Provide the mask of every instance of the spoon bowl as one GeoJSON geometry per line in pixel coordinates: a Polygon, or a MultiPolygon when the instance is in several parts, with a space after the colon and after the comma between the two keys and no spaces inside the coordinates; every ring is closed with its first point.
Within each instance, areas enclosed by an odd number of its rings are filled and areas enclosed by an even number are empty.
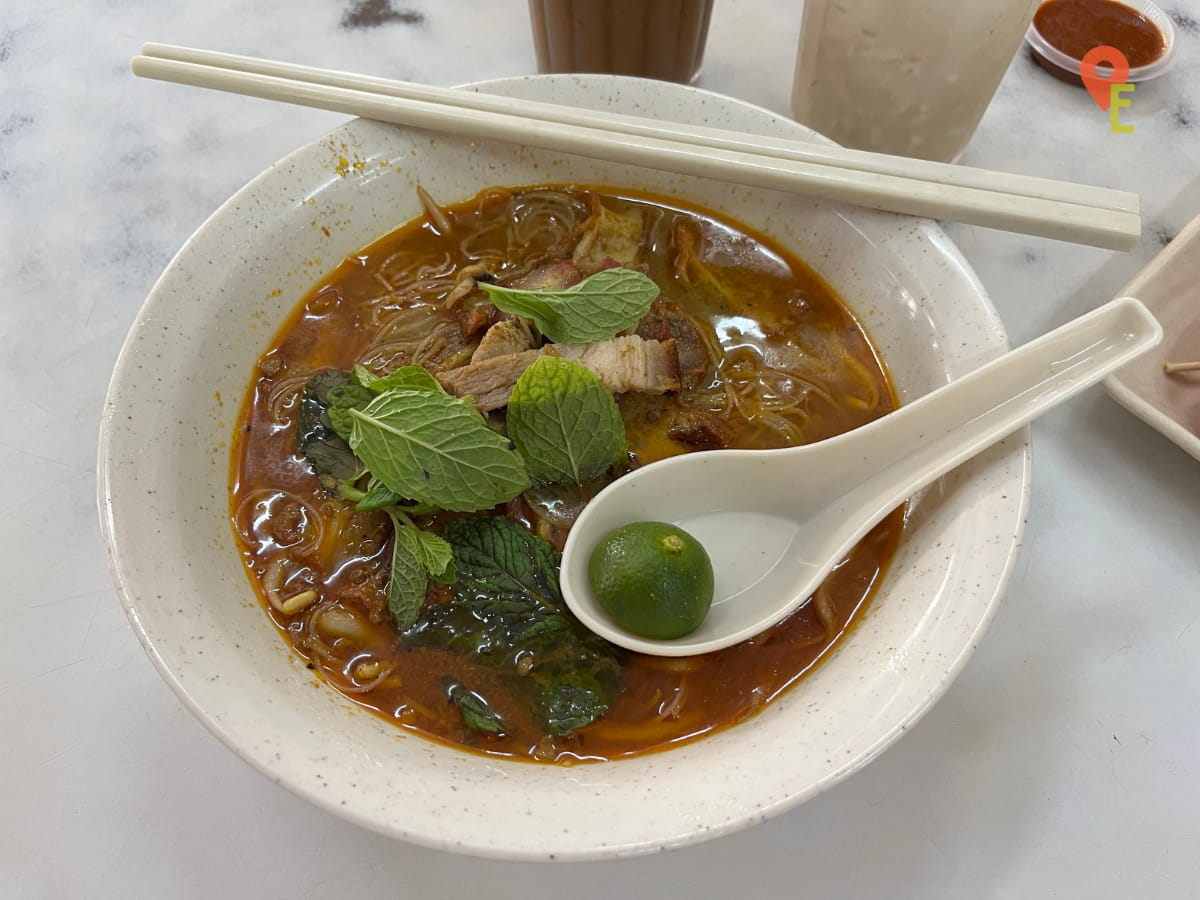
{"type": "Polygon", "coordinates": [[[729,647],[774,625],[800,606],[865,534],[903,501],[950,470],[1159,343],[1163,329],[1139,300],[1121,297],[860,428],[814,444],[778,450],[720,450],[681,455],[640,468],[609,485],[589,503],[572,528],[564,548],[560,580],[565,601],[584,626],[615,644],[640,652],[665,656],[688,656],[729,647]],[[597,602],[588,580],[588,559],[599,541],[616,527],[647,520],[671,522],[697,537],[712,559],[715,576],[713,607],[698,629],[684,637],[664,641],[641,637],[616,624],[597,602]]]}

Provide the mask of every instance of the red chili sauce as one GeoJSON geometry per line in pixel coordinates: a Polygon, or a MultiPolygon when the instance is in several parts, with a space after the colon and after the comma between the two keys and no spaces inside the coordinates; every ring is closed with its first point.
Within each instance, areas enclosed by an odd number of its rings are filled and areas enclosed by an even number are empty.
{"type": "Polygon", "coordinates": [[[1109,0],[1046,0],[1034,15],[1034,25],[1048,43],[1074,59],[1081,59],[1092,49],[1099,46],[1112,46],[1123,53],[1132,69],[1146,65],[1161,57],[1166,48],[1164,36],[1157,26],[1141,13],[1123,4],[1109,0]]]}

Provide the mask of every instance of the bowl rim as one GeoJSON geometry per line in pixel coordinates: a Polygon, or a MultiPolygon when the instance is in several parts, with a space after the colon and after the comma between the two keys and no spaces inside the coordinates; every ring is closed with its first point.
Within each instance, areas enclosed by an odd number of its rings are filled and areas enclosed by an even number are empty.
{"type": "MultiPolygon", "coordinates": [[[[166,660],[141,617],[138,600],[127,581],[126,570],[120,558],[112,505],[110,460],[116,409],[114,390],[131,372],[136,337],[145,326],[145,314],[170,283],[176,264],[189,251],[201,233],[275,171],[353,124],[354,119],[296,149],[258,174],[217,208],[187,239],[156,282],[142,306],[117,359],[102,417],[98,450],[98,504],[109,569],[128,618],[146,653],[182,703],[223,743],[262,774],[320,808],[376,832],[423,846],[500,859],[537,861],[548,859],[545,850],[466,846],[443,835],[439,837],[395,827],[351,807],[340,806],[329,794],[285,778],[199,701],[166,660]]],[[[805,802],[864,767],[921,718],[948,689],[966,663],[993,618],[1012,575],[1024,531],[1031,491],[1030,429],[1028,425],[1008,440],[1021,441],[1021,482],[1012,530],[1004,529],[1005,551],[1003,562],[973,630],[921,699],[851,760],[803,789],[701,831],[695,829],[683,838],[608,845],[584,850],[563,850],[549,855],[551,859],[580,861],[639,855],[707,840],[742,829],[805,802]]],[[[959,250],[931,220],[915,220],[925,236],[933,238],[946,257],[957,265],[979,294],[980,308],[994,336],[1007,344],[1004,328],[981,283],[959,250]]],[[[534,80],[569,79],[585,82],[618,82],[627,76],[570,76],[519,76],[466,84],[465,89],[486,90],[534,80]]],[[[682,90],[723,103],[733,103],[778,119],[776,112],[694,86],[676,85],[682,90]]],[[[622,760],[608,765],[628,764],[622,760]]]]}
{"type": "MultiPolygon", "coordinates": [[[[1142,14],[1163,33],[1164,51],[1159,57],[1145,65],[1131,68],[1126,80],[1130,84],[1149,80],[1166,73],[1176,62],[1179,44],[1171,17],[1151,0],[1109,0],[1115,3],[1129,7],[1142,14]]],[[[1049,63],[1076,77],[1080,77],[1081,60],[1064,52],[1048,41],[1036,26],[1036,12],[1027,29],[1024,38],[1032,50],[1049,63]]],[[[1053,0],[1042,0],[1037,9],[1044,5],[1053,0]]]]}

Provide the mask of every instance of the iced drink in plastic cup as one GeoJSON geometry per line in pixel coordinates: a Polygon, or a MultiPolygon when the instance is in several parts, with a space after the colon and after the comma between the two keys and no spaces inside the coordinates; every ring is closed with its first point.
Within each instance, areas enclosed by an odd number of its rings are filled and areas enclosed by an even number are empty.
{"type": "Polygon", "coordinates": [[[958,0],[805,0],[792,96],[793,116],[802,123],[848,147],[940,161],[956,160],[972,136],[1019,45],[1040,0],[990,0],[971,3],[958,0]]]}

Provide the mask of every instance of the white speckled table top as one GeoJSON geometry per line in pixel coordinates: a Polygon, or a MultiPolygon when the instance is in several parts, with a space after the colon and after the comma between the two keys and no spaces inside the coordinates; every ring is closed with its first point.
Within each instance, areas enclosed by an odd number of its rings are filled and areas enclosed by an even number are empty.
{"type": "MultiPolygon", "coordinates": [[[[445,85],[535,71],[524,0],[369,0],[172,4],[87,0],[70,6],[11,0],[0,15],[0,375],[5,386],[0,541],[9,586],[0,602],[0,631],[10,648],[0,655],[0,875],[4,897],[543,897],[568,891],[577,898],[780,896],[1191,897],[1199,885],[1200,719],[1200,468],[1195,460],[1095,389],[1034,424],[1034,492],[1026,541],[1002,609],[964,672],[938,705],[877,762],[827,794],[762,826],[692,848],[623,862],[547,866],[468,859],[392,842],[312,808],[241,763],[184,710],[145,657],[121,611],[105,563],[94,506],[96,437],[105,388],[124,335],[158,274],[186,238],[225,198],[270,163],[344,120],[342,116],[134,79],[127,63],[145,40],[200,46],[445,85]]],[[[962,163],[1112,186],[1141,194],[1145,234],[1138,250],[1122,254],[962,226],[948,226],[1018,344],[1108,299],[1200,209],[1200,0],[1164,0],[1180,34],[1181,58],[1169,75],[1139,85],[1122,117],[1136,132],[1118,135],[1084,92],[1053,79],[1019,52],[962,163]]],[[[777,0],[718,0],[700,85],[786,114],[801,5],[777,0]]]]}

